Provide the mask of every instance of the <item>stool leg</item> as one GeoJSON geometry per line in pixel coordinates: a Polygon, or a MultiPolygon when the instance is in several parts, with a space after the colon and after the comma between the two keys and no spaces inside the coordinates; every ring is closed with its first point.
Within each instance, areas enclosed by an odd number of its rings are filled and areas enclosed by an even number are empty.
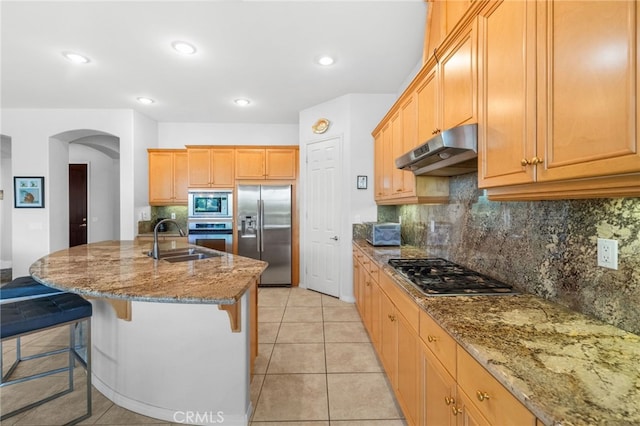
{"type": "Polygon", "coordinates": [[[69,327],[70,336],[69,337],[69,346],[68,361],[69,365],[68,376],[68,386],[71,392],[74,388],[73,378],[74,372],[75,358],[74,354],[75,350],[75,335],[74,324],[70,324],[69,327]]]}

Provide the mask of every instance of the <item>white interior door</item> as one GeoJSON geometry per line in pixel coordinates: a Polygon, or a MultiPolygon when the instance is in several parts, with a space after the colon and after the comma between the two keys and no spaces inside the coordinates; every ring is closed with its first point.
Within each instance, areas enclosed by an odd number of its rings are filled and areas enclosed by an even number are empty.
{"type": "Polygon", "coordinates": [[[342,242],[339,235],[342,193],[340,182],[340,174],[341,156],[339,138],[335,138],[309,144],[307,148],[307,190],[306,251],[307,255],[305,273],[305,282],[308,288],[319,292],[338,297],[340,293],[339,281],[340,262],[339,247],[342,242]]]}

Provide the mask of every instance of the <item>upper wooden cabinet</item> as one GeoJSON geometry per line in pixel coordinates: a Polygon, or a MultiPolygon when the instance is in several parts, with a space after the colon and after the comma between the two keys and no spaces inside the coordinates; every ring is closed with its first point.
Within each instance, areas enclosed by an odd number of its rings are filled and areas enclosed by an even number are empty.
{"type": "Polygon", "coordinates": [[[234,176],[234,166],[235,150],[233,147],[229,148],[219,147],[198,147],[188,146],[187,150],[189,166],[189,177],[188,182],[190,188],[233,188],[235,183],[234,176]]]}
{"type": "Polygon", "coordinates": [[[268,148],[250,147],[237,147],[235,159],[235,179],[297,179],[298,147],[285,147],[281,148],[277,147],[268,148]]]}
{"type": "Polygon", "coordinates": [[[640,117],[637,23],[640,18],[638,3],[634,1],[601,2],[527,1],[490,4],[480,12],[480,79],[482,88],[479,117],[480,166],[479,175],[480,187],[487,188],[490,199],[507,200],[636,196],[640,195],[640,146],[638,141],[640,117]]]}
{"type": "Polygon", "coordinates": [[[187,150],[178,150],[148,149],[149,183],[149,204],[162,206],[169,205],[187,205],[187,173],[188,167],[187,154],[187,150]]]}
{"type": "Polygon", "coordinates": [[[423,63],[426,63],[445,39],[447,35],[451,33],[472,4],[471,0],[428,0],[427,21],[424,43],[423,63]]]}
{"type": "Polygon", "coordinates": [[[508,1],[495,3],[480,12],[478,20],[479,52],[479,91],[480,95],[478,143],[479,147],[479,186],[484,188],[501,185],[526,183],[534,181],[534,168],[521,166],[522,158],[533,158],[535,151],[536,99],[535,90],[536,84],[535,77],[535,3],[530,1],[508,1]]]}

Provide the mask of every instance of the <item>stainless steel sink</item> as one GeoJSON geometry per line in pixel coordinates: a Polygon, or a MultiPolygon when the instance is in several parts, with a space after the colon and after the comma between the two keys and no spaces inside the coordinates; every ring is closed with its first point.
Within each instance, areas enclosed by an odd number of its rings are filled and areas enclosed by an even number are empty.
{"type": "MultiPolygon", "coordinates": [[[[186,249],[182,249],[165,251],[159,253],[159,260],[165,260],[169,262],[179,262],[190,261],[222,256],[222,253],[211,252],[198,250],[197,248],[190,248],[186,249]]],[[[149,251],[147,254],[148,256],[153,257],[153,252],[149,251]]]]}

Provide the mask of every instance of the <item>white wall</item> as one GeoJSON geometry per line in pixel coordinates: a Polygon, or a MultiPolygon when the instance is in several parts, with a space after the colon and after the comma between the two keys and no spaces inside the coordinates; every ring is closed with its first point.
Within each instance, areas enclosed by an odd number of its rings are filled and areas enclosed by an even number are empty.
{"type": "Polygon", "coordinates": [[[306,241],[304,233],[307,202],[304,195],[306,167],[307,144],[335,137],[342,137],[342,179],[346,189],[343,193],[341,211],[340,259],[345,260],[339,265],[340,283],[340,299],[353,301],[351,255],[352,225],[355,221],[376,221],[377,209],[373,195],[373,138],[370,134],[396,99],[396,94],[367,95],[363,94],[350,94],[332,100],[305,110],[300,113],[299,125],[300,151],[300,188],[301,224],[300,244],[301,250],[300,268],[301,285],[304,286],[306,257],[304,255],[306,241]],[[312,132],[312,125],[320,118],[326,118],[332,123],[326,133],[319,135],[312,132]],[[356,175],[368,175],[368,189],[363,191],[356,188],[356,175]]]}
{"type": "Polygon", "coordinates": [[[284,124],[256,124],[234,123],[158,123],[158,148],[183,148],[187,145],[298,145],[298,125],[284,124]]]}
{"type": "Polygon", "coordinates": [[[45,205],[46,209],[49,213],[48,224],[50,240],[49,251],[51,252],[60,250],[69,247],[69,198],[68,194],[69,178],[68,168],[69,158],[69,143],[52,137],[49,142],[49,155],[48,180],[45,176],[45,205]]]}
{"type": "MultiPolygon", "coordinates": [[[[88,229],[87,242],[89,243],[119,238],[119,161],[93,148],[72,142],[69,146],[69,163],[87,164],[88,184],[88,229]]],[[[92,138],[83,138],[84,141],[101,138],[105,137],[94,137],[92,138]]]]}
{"type": "MultiPolygon", "coordinates": [[[[158,123],[139,113],[133,111],[133,137],[135,144],[129,146],[131,153],[130,162],[121,156],[121,179],[131,179],[124,182],[134,182],[134,207],[133,216],[128,217],[126,210],[121,216],[125,222],[135,224],[135,234],[137,234],[137,222],[141,216],[141,212],[146,212],[149,218],[148,187],[148,155],[147,148],[157,148],[159,138],[158,123]]],[[[121,153],[123,148],[121,143],[121,153]]]]}
{"type": "Polygon", "coordinates": [[[12,256],[11,246],[12,244],[12,233],[11,231],[13,203],[13,183],[11,165],[11,142],[10,138],[4,135],[0,135],[0,189],[4,190],[3,198],[0,202],[0,269],[11,268],[12,256]]]}
{"type": "Polygon", "coordinates": [[[133,239],[137,233],[135,206],[141,203],[142,194],[147,189],[138,191],[136,187],[141,184],[146,188],[146,175],[142,178],[134,172],[134,167],[146,167],[146,147],[153,146],[156,129],[154,122],[130,110],[89,109],[83,110],[71,110],[59,109],[41,110],[3,109],[0,133],[9,136],[12,141],[12,158],[13,174],[19,176],[44,176],[46,204],[45,209],[13,209],[12,235],[13,241],[12,249],[14,276],[27,275],[30,264],[40,257],[50,253],[59,243],[52,244],[50,240],[51,229],[49,200],[63,190],[57,186],[53,187],[49,181],[51,175],[49,159],[51,151],[51,137],[72,130],[89,129],[114,135],[120,139],[121,156],[120,161],[120,227],[119,238],[124,239],[133,239]]]}

